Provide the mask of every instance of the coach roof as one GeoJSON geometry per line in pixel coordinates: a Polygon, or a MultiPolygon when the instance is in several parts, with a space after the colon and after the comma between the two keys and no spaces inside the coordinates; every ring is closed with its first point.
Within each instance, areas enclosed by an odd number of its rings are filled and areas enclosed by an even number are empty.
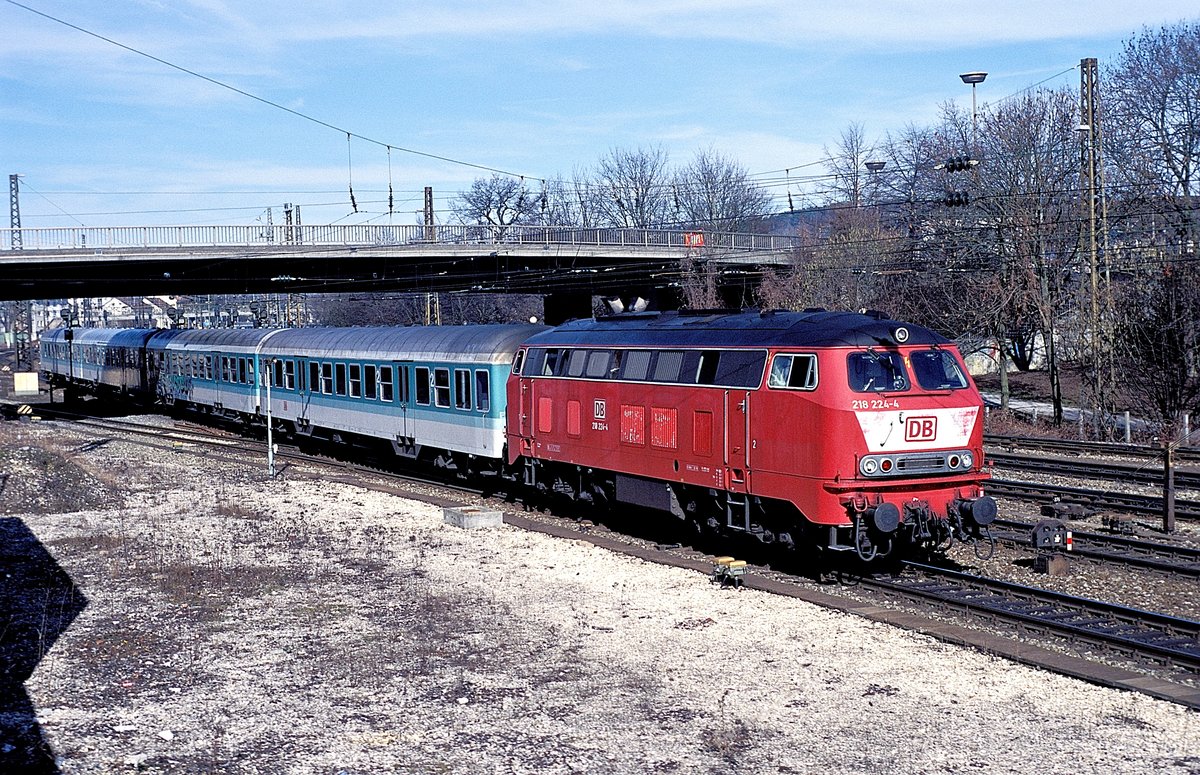
{"type": "Polygon", "coordinates": [[[924,327],[891,320],[879,313],[754,311],[740,312],[685,312],[626,313],[593,319],[572,321],[531,338],[526,344],[533,346],[720,347],[876,347],[947,344],[948,339],[924,327]],[[896,334],[901,328],[907,332],[907,340],[896,334]]]}

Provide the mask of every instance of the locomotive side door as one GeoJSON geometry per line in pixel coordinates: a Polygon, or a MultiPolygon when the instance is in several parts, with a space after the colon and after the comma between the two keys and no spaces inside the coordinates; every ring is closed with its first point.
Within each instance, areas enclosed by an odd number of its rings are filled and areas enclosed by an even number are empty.
{"type": "Polygon", "coordinates": [[[737,492],[744,492],[748,489],[751,464],[749,431],[750,427],[750,392],[742,390],[725,390],[724,394],[725,414],[724,463],[727,470],[728,480],[727,489],[737,492]]]}

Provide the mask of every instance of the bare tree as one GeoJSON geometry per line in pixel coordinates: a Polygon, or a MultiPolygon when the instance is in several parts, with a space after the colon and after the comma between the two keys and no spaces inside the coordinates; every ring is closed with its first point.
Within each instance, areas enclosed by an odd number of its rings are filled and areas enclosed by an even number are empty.
{"type": "Polygon", "coordinates": [[[1200,240],[1200,215],[1195,204],[1196,187],[1200,178],[1200,21],[1187,21],[1155,30],[1145,29],[1124,43],[1122,54],[1108,75],[1109,118],[1107,140],[1116,180],[1127,189],[1125,199],[1141,205],[1142,233],[1157,241],[1161,235],[1178,245],[1177,253],[1200,240]],[[1157,235],[1150,231],[1156,221],[1164,227],[1157,235]]]}
{"type": "Polygon", "coordinates": [[[863,125],[859,123],[854,123],[842,130],[839,143],[832,151],[826,146],[827,166],[832,179],[829,199],[858,207],[863,199],[866,169],[865,164],[873,156],[873,149],[866,143],[863,125]]]}
{"type": "Polygon", "coordinates": [[[711,149],[696,154],[692,162],[676,173],[673,190],[674,206],[687,226],[719,231],[750,231],[757,227],[765,216],[771,212],[771,199],[767,192],[750,181],[748,171],[736,162],[711,149]]]}
{"type": "Polygon", "coordinates": [[[469,189],[460,193],[451,206],[460,223],[492,226],[495,238],[502,238],[508,226],[533,222],[537,220],[542,200],[540,194],[532,192],[523,178],[494,174],[489,178],[476,178],[469,189]]]}
{"type": "Polygon", "coordinates": [[[1139,399],[1139,405],[1153,408],[1164,427],[1175,428],[1183,411],[1197,412],[1200,408],[1200,375],[1188,366],[1190,357],[1200,349],[1200,336],[1195,321],[1200,320],[1200,269],[1194,263],[1179,262],[1167,265],[1155,280],[1138,283],[1132,287],[1126,301],[1126,315],[1117,328],[1116,347],[1127,368],[1123,370],[1123,382],[1129,394],[1139,399]]]}
{"type": "Polygon", "coordinates": [[[596,196],[594,202],[601,225],[629,228],[657,228],[670,221],[672,202],[667,152],[659,146],[648,149],[627,150],[614,148],[599,162],[593,183],[596,196]]]}

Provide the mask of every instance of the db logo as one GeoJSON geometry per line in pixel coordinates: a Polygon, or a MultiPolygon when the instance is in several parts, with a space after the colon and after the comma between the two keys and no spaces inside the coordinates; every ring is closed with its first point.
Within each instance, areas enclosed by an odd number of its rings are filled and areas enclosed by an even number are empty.
{"type": "Polygon", "coordinates": [[[905,440],[909,442],[916,441],[931,441],[935,439],[937,434],[937,417],[927,416],[929,417],[910,417],[905,422],[905,440]]]}
{"type": "Polygon", "coordinates": [[[602,399],[594,399],[594,420],[606,420],[606,402],[602,399]]]}

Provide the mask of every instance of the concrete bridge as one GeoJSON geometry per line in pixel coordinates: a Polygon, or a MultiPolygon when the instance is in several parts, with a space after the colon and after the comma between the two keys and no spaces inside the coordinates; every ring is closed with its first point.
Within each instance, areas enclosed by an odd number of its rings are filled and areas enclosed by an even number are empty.
{"type": "Polygon", "coordinates": [[[271,226],[173,226],[0,229],[0,300],[207,293],[313,293],[381,290],[510,292],[570,295],[623,294],[636,290],[669,287],[679,279],[679,261],[689,257],[720,264],[724,273],[755,274],[759,266],[788,264],[796,246],[795,238],[759,234],[666,230],[537,226],[314,225],[283,224],[271,226]]]}

